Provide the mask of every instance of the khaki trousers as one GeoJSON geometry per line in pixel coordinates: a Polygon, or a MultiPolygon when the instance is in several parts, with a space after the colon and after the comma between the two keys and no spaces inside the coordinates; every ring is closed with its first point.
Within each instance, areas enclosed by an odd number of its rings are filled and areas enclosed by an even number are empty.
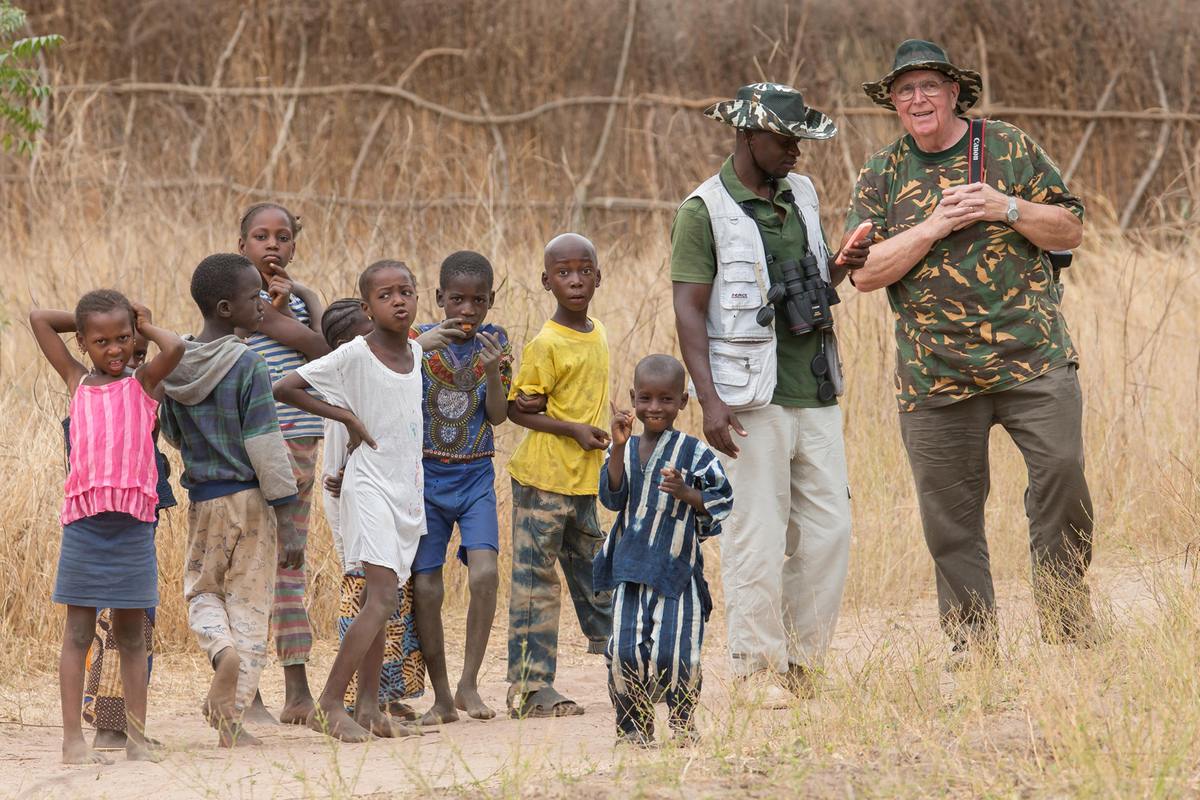
{"type": "Polygon", "coordinates": [[[944,632],[958,644],[975,637],[994,638],[995,600],[984,523],[984,506],[989,493],[989,436],[992,425],[1002,425],[1025,458],[1029,483],[1025,494],[1035,591],[1043,637],[1051,641],[1070,640],[1091,624],[1091,608],[1084,576],[1092,556],[1093,509],[1084,471],[1081,392],[1074,365],[1067,365],[1001,392],[977,395],[949,405],[900,413],[900,429],[914,477],[925,538],[934,561],[940,617],[944,632]]]}
{"type": "Polygon", "coordinates": [[[227,647],[233,647],[240,658],[235,704],[239,712],[248,708],[258,687],[259,678],[268,658],[267,645],[270,613],[273,600],[277,560],[276,515],[259,489],[250,489],[222,497],[190,503],[188,511],[188,539],[184,583],[190,626],[210,660],[227,647]]]}
{"type": "Polygon", "coordinates": [[[734,491],[734,506],[720,536],[728,641],[733,675],[744,676],[766,669],[785,673],[790,663],[809,668],[819,668],[830,645],[846,583],[851,527],[846,459],[842,433],[842,413],[839,406],[808,409],[771,405],[736,415],[749,436],[735,439],[740,449],[738,458],[720,457],[734,491]]]}

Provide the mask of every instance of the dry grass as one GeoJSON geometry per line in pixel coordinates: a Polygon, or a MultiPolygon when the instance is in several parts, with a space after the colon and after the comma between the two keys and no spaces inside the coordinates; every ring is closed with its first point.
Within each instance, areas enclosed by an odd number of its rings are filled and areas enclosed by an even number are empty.
{"type": "MultiPolygon", "coordinates": [[[[1085,432],[1098,526],[1099,565],[1133,567],[1157,590],[1152,607],[1136,616],[1108,613],[1120,631],[1116,644],[1094,659],[1038,649],[1027,618],[1007,627],[1014,654],[1000,675],[970,678],[947,691],[930,662],[945,647],[930,624],[919,637],[892,627],[909,614],[930,612],[932,578],[889,392],[893,345],[883,297],[848,294],[839,316],[850,387],[844,400],[855,526],[844,624],[883,619],[883,628],[833,665],[833,692],[820,709],[744,728],[744,708],[714,722],[721,738],[690,775],[714,787],[761,787],[767,797],[823,774],[843,797],[843,783],[883,793],[1020,794],[1022,785],[1071,794],[1084,788],[1102,794],[1190,792],[1195,752],[1198,620],[1194,571],[1199,498],[1194,444],[1200,428],[1196,386],[1200,366],[1198,251],[1191,244],[1165,250],[1091,229],[1068,278],[1066,313],[1084,360],[1085,432]],[[1002,734],[1007,744],[992,753],[992,740],[1002,734]]],[[[28,670],[50,670],[54,662],[62,610],[48,602],[56,562],[62,478],[61,418],[67,403],[56,378],[37,357],[20,322],[5,332],[1,354],[9,382],[1,415],[0,569],[5,587],[0,617],[0,659],[28,670]]],[[[193,221],[169,230],[152,223],[168,211],[145,204],[123,224],[108,220],[37,237],[39,258],[16,254],[21,263],[66,264],[9,272],[9,281],[26,281],[45,305],[70,305],[76,281],[118,285],[153,304],[161,320],[183,332],[199,325],[179,283],[127,265],[163,260],[183,266],[210,250],[230,247],[233,234],[193,221]]],[[[675,351],[663,244],[632,246],[595,231],[605,276],[594,307],[612,334],[612,392],[624,394],[637,358],[653,350],[675,351]]],[[[988,517],[993,563],[998,582],[1025,582],[1029,550],[1022,511],[1023,465],[1005,436],[996,434],[992,494],[988,517]]],[[[296,272],[331,298],[348,293],[360,264],[379,255],[437,251],[431,244],[375,244],[348,252],[339,219],[310,218],[296,272]]],[[[442,244],[443,248],[475,245],[491,255],[505,281],[492,316],[525,342],[550,310],[548,298],[535,284],[537,251],[532,247],[497,251],[476,238],[442,244]]],[[[164,660],[193,649],[180,593],[184,516],[178,508],[159,530],[162,607],[158,631],[164,660]]],[[[322,637],[332,635],[336,570],[325,525],[318,515],[311,540],[312,614],[322,637]]],[[[678,778],[688,759],[676,752],[628,766],[617,784],[640,792],[678,778]]],[[[565,794],[589,798],[615,777],[607,771],[585,781],[568,769],[565,794]]],[[[451,609],[462,612],[466,576],[452,563],[447,577],[451,609]]],[[[418,256],[424,319],[434,314],[427,282],[435,256],[418,256]]],[[[510,776],[513,792],[539,784],[537,771],[510,776]]],[[[505,425],[499,437],[502,463],[518,433],[505,425]]],[[[507,529],[509,492],[503,480],[499,487],[502,529],[507,529]]],[[[1094,581],[1103,606],[1109,587],[1102,577],[1094,581]]],[[[683,428],[698,430],[694,409],[683,428]]]]}
{"type": "MultiPolygon", "coordinates": [[[[999,674],[967,677],[949,691],[928,661],[943,645],[928,622],[910,626],[905,615],[929,610],[932,577],[890,397],[894,344],[884,298],[846,293],[838,316],[850,384],[844,403],[855,525],[845,619],[875,631],[831,668],[831,691],[819,708],[747,728],[742,707],[717,720],[699,765],[672,751],[603,775],[631,793],[684,792],[689,768],[714,788],[761,790],[763,797],[816,784],[822,794],[989,794],[1195,795],[1200,716],[1195,569],[1200,510],[1196,441],[1200,439],[1200,252],[1192,216],[1200,197],[1200,164],[1194,125],[1179,124],[1143,208],[1138,236],[1118,236],[1114,221],[1146,162],[1157,125],[1104,122],[1078,172],[1090,213],[1086,238],[1067,277],[1066,315],[1082,359],[1089,475],[1096,506],[1100,575],[1131,569],[1153,593],[1136,613],[1102,602],[1117,625],[1116,641],[1101,654],[1081,656],[1038,647],[1026,621],[1009,622],[1010,657],[999,674]]],[[[238,210],[250,197],[213,189],[137,189],[137,182],[214,174],[258,187],[315,195],[341,193],[380,101],[348,97],[300,103],[274,171],[263,173],[287,109],[283,100],[226,101],[209,112],[194,99],[78,94],[57,96],[47,143],[33,166],[0,160],[12,181],[1,182],[0,444],[0,661],[35,673],[53,667],[63,612],[49,602],[60,534],[56,521],[62,488],[62,386],[36,353],[22,320],[31,306],[70,307],[83,290],[112,285],[154,308],[158,320],[182,333],[200,323],[185,289],[191,268],[204,254],[235,248],[238,210]],[[195,168],[188,153],[202,131],[195,168]]],[[[988,54],[992,96],[1015,104],[1091,108],[1112,70],[1127,67],[1111,106],[1137,109],[1157,103],[1148,73],[1127,55],[1155,46],[1173,104],[1185,108],[1194,83],[1188,2],[912,3],[907,12],[871,0],[791,6],[785,16],[775,3],[642,3],[625,91],[722,95],[760,74],[785,79],[798,67],[801,87],[818,108],[866,103],[851,87],[884,71],[896,40],[908,34],[946,40],[978,26],[988,54]]],[[[592,156],[603,110],[565,111],[498,130],[451,123],[397,102],[385,112],[355,196],[386,200],[479,199],[470,207],[395,209],[299,201],[305,224],[294,274],[332,299],[350,294],[358,271],[376,257],[402,257],[423,278],[422,319],[435,319],[430,281],[442,256],[462,247],[486,253],[503,279],[492,318],[526,342],[552,309],[537,280],[540,245],[567,224],[577,180],[592,156]]],[[[465,47],[470,55],[432,58],[416,71],[408,88],[453,107],[475,111],[482,92],[493,111],[520,110],[563,95],[608,93],[625,15],[624,4],[574,3],[557,15],[541,0],[494,4],[332,3],[324,10],[280,0],[253,5],[244,40],[228,63],[223,85],[291,84],[305,40],[306,83],[393,82],[425,47],[465,47]]],[[[30,4],[35,28],[65,33],[70,43],[51,68],[61,84],[128,78],[136,56],[138,79],[208,83],[242,4],[109,4],[30,4]]],[[[668,214],[593,212],[579,225],[599,246],[604,278],[593,309],[610,330],[614,397],[624,396],[636,359],[651,351],[676,352],[666,265],[668,214]]],[[[716,168],[728,146],[727,131],[692,111],[623,107],[591,193],[675,201],[716,168]]],[[[993,444],[993,492],[988,517],[994,571],[1000,583],[1022,583],[1028,571],[1021,457],[999,433],[993,444]]],[[[893,121],[855,116],[835,143],[806,147],[804,166],[824,192],[827,232],[839,231],[851,164],[896,134],[893,121]]],[[[158,630],[163,655],[193,649],[180,592],[185,515],[177,508],[159,529],[162,607],[158,630]]],[[[337,571],[324,522],[318,514],[310,541],[311,611],[321,637],[332,635],[337,571]]],[[[1016,120],[1065,163],[1084,129],[1081,122],[1016,120]]],[[[526,792],[537,778],[514,767],[487,791],[526,792]]],[[[597,785],[573,773],[550,780],[567,796],[591,796],[597,785]]],[[[451,612],[462,613],[466,577],[453,562],[447,576],[451,612]]],[[[982,50],[972,34],[951,55],[978,65],[982,50]]],[[[498,435],[502,464],[518,433],[505,425],[498,435]]],[[[509,490],[499,484],[502,531],[508,527],[509,490]]],[[[682,427],[698,430],[694,408],[682,427]]]]}

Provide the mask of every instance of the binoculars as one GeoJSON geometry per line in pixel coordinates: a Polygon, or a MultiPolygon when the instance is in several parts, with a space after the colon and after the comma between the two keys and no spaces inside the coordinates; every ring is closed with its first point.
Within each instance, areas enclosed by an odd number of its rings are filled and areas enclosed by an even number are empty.
{"type": "Polygon", "coordinates": [[[775,320],[777,312],[791,334],[798,336],[832,327],[834,322],[829,307],[841,302],[837,292],[822,277],[815,257],[810,255],[798,261],[790,260],[779,264],[784,282],[771,285],[767,294],[768,305],[763,306],[757,313],[756,322],[766,328],[775,320]]]}

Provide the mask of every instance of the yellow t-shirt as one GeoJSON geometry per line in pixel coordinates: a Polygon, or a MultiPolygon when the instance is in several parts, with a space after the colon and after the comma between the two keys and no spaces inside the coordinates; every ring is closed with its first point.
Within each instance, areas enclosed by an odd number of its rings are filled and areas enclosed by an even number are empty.
{"type": "MultiPolygon", "coordinates": [[[[559,420],[584,423],[607,429],[609,392],[609,353],[605,328],[592,318],[593,330],[584,334],[548,320],[539,333],[524,347],[519,370],[512,382],[509,399],[515,399],[518,392],[547,395],[546,415],[559,420]]],[[[527,429],[524,436],[505,467],[513,478],[524,485],[565,495],[597,495],[600,472],[605,455],[605,450],[584,451],[573,438],[527,429]]]]}

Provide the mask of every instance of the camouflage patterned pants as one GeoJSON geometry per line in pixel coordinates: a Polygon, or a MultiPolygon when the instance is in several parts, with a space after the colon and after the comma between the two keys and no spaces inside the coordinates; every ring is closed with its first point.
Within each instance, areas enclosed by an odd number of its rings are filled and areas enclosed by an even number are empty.
{"type": "Polygon", "coordinates": [[[940,617],[944,632],[958,644],[974,638],[991,639],[995,634],[995,598],[984,526],[984,510],[989,491],[989,436],[992,425],[1003,425],[1024,457],[1029,481],[1025,496],[1037,604],[1043,637],[1055,642],[1087,634],[1092,622],[1090,599],[1084,577],[1092,556],[1093,509],[1084,470],[1081,392],[1074,365],[1066,365],[1007,390],[973,396],[949,405],[900,413],[900,430],[914,476],[925,538],[934,561],[940,617]]]}
{"type": "Polygon", "coordinates": [[[594,593],[592,561],[604,542],[597,519],[596,496],[567,496],[526,486],[512,480],[513,557],[508,648],[509,707],[514,707],[530,692],[553,686],[556,670],[561,588],[555,564],[560,563],[583,632],[589,640],[588,653],[602,654],[612,629],[612,592],[594,593]]]}

